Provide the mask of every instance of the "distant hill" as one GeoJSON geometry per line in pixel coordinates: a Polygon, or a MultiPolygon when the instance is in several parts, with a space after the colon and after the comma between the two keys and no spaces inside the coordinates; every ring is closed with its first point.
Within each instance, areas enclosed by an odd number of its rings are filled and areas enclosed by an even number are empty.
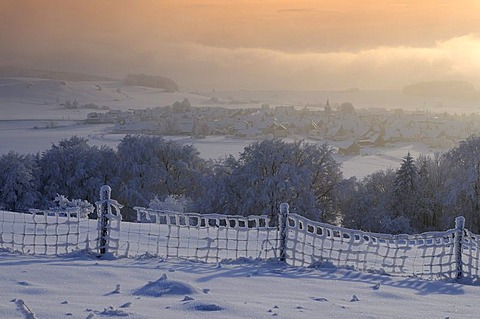
{"type": "Polygon", "coordinates": [[[19,67],[7,66],[0,66],[0,77],[17,77],[36,78],[66,81],[80,82],[87,81],[108,81],[113,79],[105,77],[83,74],[78,73],[64,72],[44,70],[24,68],[19,67]]]}
{"type": "Polygon", "coordinates": [[[179,87],[177,83],[171,79],[161,76],[154,76],[142,74],[128,74],[124,81],[123,81],[125,85],[140,86],[163,89],[168,92],[174,92],[179,91],[179,87]]]}
{"type": "Polygon", "coordinates": [[[429,97],[437,97],[452,98],[466,100],[474,100],[479,98],[480,96],[479,92],[475,90],[475,89],[472,83],[461,81],[431,81],[427,82],[422,82],[411,85],[405,86],[403,90],[403,94],[408,95],[414,96],[429,97]]]}

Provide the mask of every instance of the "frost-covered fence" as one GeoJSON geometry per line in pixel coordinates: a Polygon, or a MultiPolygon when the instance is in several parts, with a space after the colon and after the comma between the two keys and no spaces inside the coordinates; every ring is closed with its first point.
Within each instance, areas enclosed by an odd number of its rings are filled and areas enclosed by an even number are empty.
{"type": "Polygon", "coordinates": [[[297,214],[289,213],[287,203],[280,206],[278,224],[273,222],[268,216],[254,215],[248,217],[214,214],[199,214],[161,211],[137,207],[137,222],[121,222],[121,205],[110,197],[111,188],[104,186],[101,191],[101,199],[96,205],[98,220],[87,219],[91,208],[82,201],[70,202],[63,197],[59,197],[60,208],[42,211],[32,209],[29,214],[0,211],[0,247],[28,254],[39,254],[56,255],[83,250],[100,256],[109,253],[115,256],[137,257],[146,255],[170,258],[183,258],[215,263],[224,259],[255,258],[265,259],[276,258],[293,266],[331,266],[350,267],[358,270],[419,277],[429,279],[456,278],[480,278],[480,235],[476,235],[465,229],[463,216],[456,219],[456,228],[442,232],[430,232],[412,235],[397,235],[372,233],[349,229],[312,221],[297,214]],[[277,224],[278,228],[269,225],[277,224]]]}
{"type": "Polygon", "coordinates": [[[95,227],[79,209],[77,210],[62,211],[54,210],[33,210],[29,213],[19,213],[0,211],[0,248],[9,249],[15,251],[19,251],[26,254],[35,254],[56,255],[68,253],[87,248],[96,244],[92,241],[95,237],[95,227]]]}
{"type": "Polygon", "coordinates": [[[461,253],[461,257],[462,273],[463,277],[480,278],[480,235],[476,235],[472,233],[468,230],[465,230],[462,242],[461,253]]]}
{"type": "Polygon", "coordinates": [[[198,260],[208,262],[217,262],[223,259],[254,258],[260,258],[264,259],[277,257],[277,247],[278,231],[276,227],[269,227],[270,221],[268,216],[248,216],[248,217],[211,214],[204,215],[188,213],[182,213],[167,211],[158,211],[139,207],[135,207],[138,223],[122,224],[122,235],[119,254],[125,254],[131,256],[137,256],[148,254],[166,257],[183,258],[198,260]]]}
{"type": "Polygon", "coordinates": [[[462,268],[458,268],[459,263],[463,265],[464,275],[479,275],[479,256],[477,247],[480,242],[478,236],[469,237],[456,242],[457,234],[463,234],[463,228],[450,230],[443,232],[433,232],[411,235],[395,235],[364,232],[311,221],[297,214],[288,214],[287,223],[286,262],[294,266],[308,266],[312,265],[329,266],[329,265],[350,267],[364,271],[387,273],[386,274],[415,276],[428,279],[458,278],[462,276],[462,268]],[[456,247],[462,252],[460,261],[456,254],[456,247]],[[460,248],[456,245],[461,244],[460,248]]]}

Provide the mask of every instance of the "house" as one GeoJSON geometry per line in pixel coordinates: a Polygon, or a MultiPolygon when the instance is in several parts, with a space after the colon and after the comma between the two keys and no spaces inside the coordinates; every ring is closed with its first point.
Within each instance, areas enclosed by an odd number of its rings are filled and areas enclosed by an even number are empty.
{"type": "Polygon", "coordinates": [[[349,155],[360,155],[360,147],[357,142],[346,142],[339,146],[338,150],[338,154],[346,156],[349,155]]]}
{"type": "Polygon", "coordinates": [[[184,135],[193,134],[195,123],[195,119],[193,118],[186,117],[186,116],[181,118],[176,121],[176,125],[177,131],[178,133],[184,135]]]}
{"type": "Polygon", "coordinates": [[[264,134],[270,134],[274,136],[276,138],[283,138],[287,137],[288,133],[288,131],[287,127],[282,124],[278,124],[277,122],[272,123],[267,129],[264,130],[264,134]]]}
{"type": "Polygon", "coordinates": [[[339,126],[334,127],[327,133],[333,141],[344,141],[352,137],[352,132],[348,130],[344,129],[343,124],[342,124],[338,127],[339,126]]]}

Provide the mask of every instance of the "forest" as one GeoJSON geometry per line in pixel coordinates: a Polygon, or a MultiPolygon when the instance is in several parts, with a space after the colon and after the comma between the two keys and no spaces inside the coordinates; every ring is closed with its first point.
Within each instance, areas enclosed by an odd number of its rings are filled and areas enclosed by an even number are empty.
{"type": "Polygon", "coordinates": [[[334,151],[329,145],[312,144],[304,141],[286,142],[279,139],[269,139],[255,142],[245,147],[238,157],[229,156],[213,160],[202,159],[195,147],[168,140],[158,136],[126,135],[117,148],[90,146],[87,139],[75,136],[61,141],[42,153],[32,154],[20,154],[12,151],[0,157],[0,209],[25,212],[31,208],[48,209],[56,205],[54,200],[59,194],[69,199],[85,200],[92,204],[99,200],[100,186],[107,184],[113,188],[112,197],[124,205],[122,215],[124,220],[135,220],[133,207],[138,206],[201,213],[213,213],[235,215],[251,215],[266,214],[276,220],[280,203],[288,202],[291,211],[314,220],[372,232],[393,233],[414,233],[452,228],[454,217],[461,215],[466,218],[466,227],[476,233],[480,233],[480,136],[472,135],[449,151],[432,156],[422,155],[415,159],[407,153],[397,169],[379,170],[361,179],[343,178],[340,164],[334,160],[334,151]]]}

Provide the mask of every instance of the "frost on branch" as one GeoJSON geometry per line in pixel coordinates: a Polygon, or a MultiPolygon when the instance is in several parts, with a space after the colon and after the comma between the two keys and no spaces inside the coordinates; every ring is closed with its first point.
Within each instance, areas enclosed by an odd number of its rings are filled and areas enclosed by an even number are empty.
{"type": "Polygon", "coordinates": [[[184,196],[173,195],[169,195],[162,201],[156,196],[151,200],[149,204],[149,208],[155,210],[162,211],[185,212],[188,205],[188,199],[184,196]]]}
{"type": "Polygon", "coordinates": [[[66,197],[62,195],[57,194],[54,200],[54,202],[58,205],[49,209],[53,211],[59,211],[70,212],[79,211],[79,218],[87,218],[92,212],[93,214],[94,207],[92,204],[85,200],[76,199],[70,200],[66,197]]]}

